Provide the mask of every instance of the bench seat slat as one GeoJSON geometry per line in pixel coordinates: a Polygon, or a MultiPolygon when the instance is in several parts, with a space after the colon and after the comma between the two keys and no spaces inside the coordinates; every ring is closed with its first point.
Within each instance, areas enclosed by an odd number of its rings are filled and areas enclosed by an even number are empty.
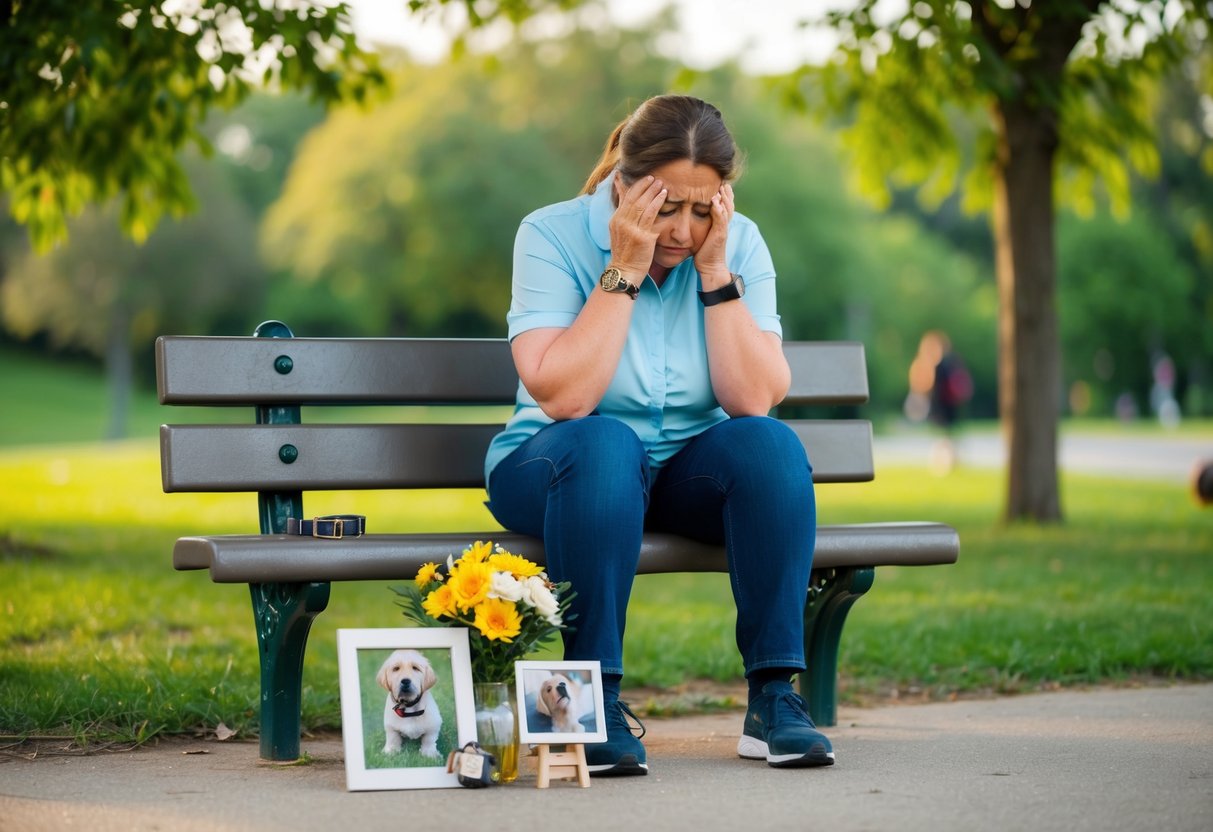
{"type": "MultiPolygon", "coordinates": [[[[542,565],[545,561],[542,542],[536,538],[496,530],[477,533],[373,534],[354,539],[324,540],[285,535],[227,535],[178,538],[173,551],[174,567],[179,570],[209,569],[213,581],[222,583],[315,582],[350,580],[408,580],[424,562],[444,562],[449,554],[457,555],[474,540],[491,540],[542,565]]],[[[957,561],[959,548],[958,532],[946,525],[928,522],[908,522],[819,526],[813,568],[826,568],[949,564],[957,561]]],[[[637,573],[727,572],[724,549],[673,535],[646,533],[637,573]]]]}
{"type": "MultiPolygon", "coordinates": [[[[485,452],[492,437],[502,428],[496,424],[314,424],[306,425],[167,425],[161,427],[161,460],[164,492],[226,492],[288,490],[357,490],[387,488],[479,488],[484,486],[483,468],[485,452]],[[288,464],[279,460],[279,448],[292,444],[298,451],[297,460],[288,464]]],[[[870,424],[862,420],[822,421],[789,422],[811,454],[816,482],[865,481],[873,478],[870,424]]]]}
{"type": "MultiPolygon", "coordinates": [[[[508,343],[504,339],[342,338],[296,338],[286,339],[197,336],[163,336],[156,341],[159,402],[172,405],[393,404],[514,404],[518,381],[508,343]],[[275,370],[276,358],[289,355],[293,366],[288,374],[275,370]]],[[[786,342],[783,347],[794,377],[786,404],[861,404],[869,399],[863,343],[856,342],[786,342]]]]}

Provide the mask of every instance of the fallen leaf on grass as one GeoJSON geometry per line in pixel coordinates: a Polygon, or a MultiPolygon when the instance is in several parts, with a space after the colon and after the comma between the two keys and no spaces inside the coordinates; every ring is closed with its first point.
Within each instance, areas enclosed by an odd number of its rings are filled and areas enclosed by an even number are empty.
{"type": "Polygon", "coordinates": [[[218,725],[215,730],[217,740],[222,741],[228,740],[237,733],[221,722],[218,725]]]}

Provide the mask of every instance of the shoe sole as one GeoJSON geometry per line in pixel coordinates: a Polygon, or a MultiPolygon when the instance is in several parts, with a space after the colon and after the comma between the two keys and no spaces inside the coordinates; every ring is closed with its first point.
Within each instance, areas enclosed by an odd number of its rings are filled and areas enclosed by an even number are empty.
{"type": "Polygon", "coordinates": [[[813,767],[832,766],[835,762],[834,751],[826,751],[823,745],[815,744],[805,753],[775,755],[771,753],[766,742],[744,734],[738,741],[737,753],[741,757],[747,759],[765,760],[770,766],[780,768],[813,767]]]}
{"type": "Polygon", "coordinates": [[[634,754],[626,754],[614,763],[586,766],[591,776],[642,776],[647,775],[648,771],[647,763],[638,761],[634,754]]]}

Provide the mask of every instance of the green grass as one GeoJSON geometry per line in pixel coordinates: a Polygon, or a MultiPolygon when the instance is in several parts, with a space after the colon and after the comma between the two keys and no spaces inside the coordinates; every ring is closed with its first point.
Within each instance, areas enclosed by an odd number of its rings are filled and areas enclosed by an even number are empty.
{"type": "MultiPolygon", "coordinates": [[[[995,519],[1001,480],[996,472],[967,471],[940,479],[912,469],[892,469],[870,485],[823,487],[820,494],[822,522],[873,522],[892,519],[936,519],[958,527],[963,549],[959,563],[951,567],[879,569],[873,589],[853,607],[844,637],[841,673],[844,699],[919,693],[937,698],[960,693],[1016,692],[1044,687],[1121,681],[1140,677],[1209,678],[1213,672],[1213,513],[1197,508],[1180,486],[1067,476],[1062,485],[1069,519],[1063,527],[1000,526],[995,519]]],[[[645,625],[631,637],[632,669],[660,684],[671,684],[687,673],[727,680],[738,669],[729,649],[734,618],[719,613],[727,598],[709,576],[647,578],[632,608],[645,625]],[[711,660],[696,653],[714,646],[718,653],[711,660]]]]}
{"type": "MultiPolygon", "coordinates": [[[[1063,480],[1064,527],[999,526],[1002,480],[998,472],[962,470],[943,479],[911,467],[882,470],[875,484],[825,486],[818,495],[822,523],[930,519],[953,523],[960,530],[963,554],[955,567],[878,569],[874,589],[854,607],[844,635],[841,674],[842,700],[854,703],[889,696],[940,698],[1144,679],[1213,679],[1213,511],[1197,508],[1182,485],[1066,476],[1063,480]]],[[[161,734],[213,730],[221,722],[245,735],[256,732],[259,670],[248,592],[242,585],[214,585],[204,573],[175,573],[169,560],[173,540],[182,534],[256,531],[255,496],[164,494],[160,490],[158,453],[148,427],[141,440],[0,448],[0,735],[71,736],[79,741],[142,740],[161,734]]],[[[626,660],[629,686],[674,686],[690,680],[737,681],[742,669],[733,642],[733,606],[723,574],[639,577],[630,610],[626,660]]],[[[342,627],[394,627],[404,623],[386,582],[334,584],[329,608],[315,622],[305,664],[304,722],[313,731],[340,725],[335,629],[342,627]]],[[[307,513],[365,512],[378,530],[494,529],[479,492],[310,494],[307,513]]],[[[0,436],[12,437],[25,422],[41,421],[42,439],[90,436],[83,402],[98,383],[82,374],[46,372],[0,407],[0,436]],[[44,414],[12,403],[41,396],[44,414]]],[[[163,419],[163,411],[144,400],[133,412],[163,419]]]]}
{"type": "MultiPolygon", "coordinates": [[[[884,471],[876,484],[823,487],[819,507],[824,522],[933,519],[954,523],[961,531],[962,558],[954,567],[879,569],[874,589],[856,604],[845,632],[841,671],[844,702],[900,693],[940,697],[1158,677],[1169,679],[1213,679],[1213,514],[1196,508],[1180,486],[1067,477],[1063,483],[1069,523],[1059,528],[1001,527],[995,521],[1000,479],[994,472],[966,471],[941,479],[910,468],[884,471]]],[[[80,739],[146,739],[154,735],[212,729],[221,722],[246,734],[255,732],[259,671],[247,591],[243,586],[215,585],[203,573],[174,573],[168,556],[175,537],[192,532],[241,532],[255,529],[255,498],[248,495],[165,495],[159,491],[156,447],[145,441],[117,444],[0,451],[2,555],[0,571],[0,734],[68,735],[80,739]]],[[[689,679],[737,680],[742,669],[733,644],[734,615],[723,575],[641,576],[631,606],[626,659],[629,685],[673,686],[689,679]]],[[[340,725],[335,628],[400,626],[403,621],[384,582],[334,584],[330,608],[316,620],[305,665],[305,725],[314,730],[340,725]]],[[[313,495],[308,513],[359,510],[375,518],[377,528],[494,528],[476,492],[313,495]]]]}

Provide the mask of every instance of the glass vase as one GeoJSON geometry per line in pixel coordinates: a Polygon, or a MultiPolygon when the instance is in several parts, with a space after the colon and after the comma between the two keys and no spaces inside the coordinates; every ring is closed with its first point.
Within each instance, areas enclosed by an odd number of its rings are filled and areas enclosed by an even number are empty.
{"type": "Polygon", "coordinates": [[[479,682],[473,684],[477,735],[480,747],[497,758],[497,768],[492,778],[495,783],[512,783],[519,775],[519,729],[513,683],[497,682],[479,682]]]}

